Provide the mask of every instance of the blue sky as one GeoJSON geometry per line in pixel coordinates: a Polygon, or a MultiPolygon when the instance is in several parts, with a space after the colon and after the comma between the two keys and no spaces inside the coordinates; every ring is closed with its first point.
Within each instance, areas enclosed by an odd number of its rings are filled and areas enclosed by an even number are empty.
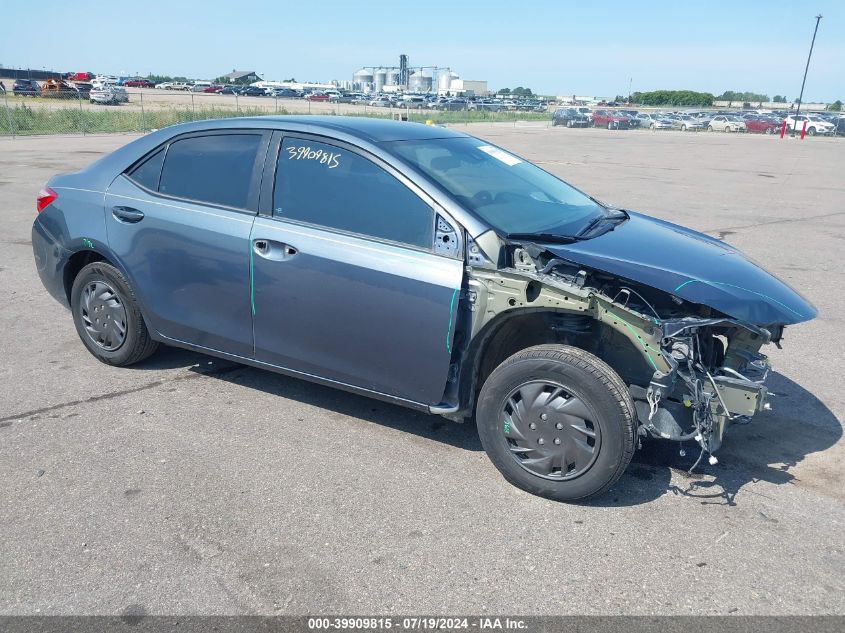
{"type": "Polygon", "coordinates": [[[411,65],[449,66],[465,79],[487,79],[492,89],[524,85],[539,93],[608,96],[627,93],[630,78],[634,90],[689,89],[719,93],[725,90],[746,90],[797,98],[816,13],[823,14],[806,88],[804,101],[845,99],[845,0],[785,1],[776,0],[632,1],[469,0],[369,1],[306,0],[244,3],[186,0],[123,2],[8,2],[0,48],[0,65],[112,73],[181,75],[209,79],[236,68],[259,71],[267,80],[294,77],[302,82],[349,78],[361,65],[397,65],[399,53],[409,54],[411,65]]]}

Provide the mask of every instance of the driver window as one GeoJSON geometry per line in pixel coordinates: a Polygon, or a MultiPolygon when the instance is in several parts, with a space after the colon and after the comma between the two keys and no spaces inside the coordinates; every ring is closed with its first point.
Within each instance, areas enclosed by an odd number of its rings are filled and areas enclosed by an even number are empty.
{"type": "Polygon", "coordinates": [[[428,204],[396,178],[376,164],[360,155],[343,148],[311,140],[287,137],[283,141],[278,160],[274,192],[273,215],[279,217],[427,249],[433,248],[434,211],[428,204]]]}

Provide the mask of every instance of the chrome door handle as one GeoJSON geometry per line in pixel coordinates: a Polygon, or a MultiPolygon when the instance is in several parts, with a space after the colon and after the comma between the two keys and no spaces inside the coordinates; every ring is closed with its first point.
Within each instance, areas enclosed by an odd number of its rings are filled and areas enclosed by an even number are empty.
{"type": "Polygon", "coordinates": [[[144,213],[137,209],[131,207],[119,206],[115,206],[112,210],[112,215],[119,221],[125,223],[136,223],[141,221],[144,217],[144,213]]]}
{"type": "Polygon", "coordinates": [[[293,257],[298,254],[298,250],[294,247],[290,245],[272,240],[262,239],[257,239],[253,241],[253,249],[256,254],[264,258],[275,261],[284,261],[293,257]]]}

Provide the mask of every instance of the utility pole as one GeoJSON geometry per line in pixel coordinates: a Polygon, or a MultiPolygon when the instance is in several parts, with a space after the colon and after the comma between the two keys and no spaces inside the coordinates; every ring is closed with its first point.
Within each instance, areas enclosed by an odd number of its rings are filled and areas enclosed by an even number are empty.
{"type": "Polygon", "coordinates": [[[791,135],[793,137],[795,136],[797,128],[797,117],[800,113],[800,108],[802,103],[805,84],[809,66],[819,25],[819,23],[823,16],[820,14],[816,16],[816,23],[806,65],[796,111],[794,119],[794,123],[791,135]]]}
{"type": "Polygon", "coordinates": [[[631,103],[632,89],[632,78],[629,78],[629,86],[628,97],[628,101],[629,105],[631,103]]]}

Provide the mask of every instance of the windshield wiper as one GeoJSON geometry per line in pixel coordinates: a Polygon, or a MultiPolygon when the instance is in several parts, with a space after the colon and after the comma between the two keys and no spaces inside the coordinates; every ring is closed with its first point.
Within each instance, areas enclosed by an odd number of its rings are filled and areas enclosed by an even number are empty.
{"type": "MultiPolygon", "coordinates": [[[[609,213],[606,215],[602,215],[598,216],[592,220],[574,236],[579,239],[585,239],[585,236],[602,224],[613,221],[626,220],[629,218],[628,214],[624,210],[618,209],[608,209],[609,213]]],[[[609,230],[613,230],[614,226],[609,230]]]]}
{"type": "Polygon", "coordinates": [[[572,243],[580,240],[581,238],[574,236],[549,233],[509,233],[504,236],[508,239],[526,241],[560,243],[565,244],[572,243]]]}

